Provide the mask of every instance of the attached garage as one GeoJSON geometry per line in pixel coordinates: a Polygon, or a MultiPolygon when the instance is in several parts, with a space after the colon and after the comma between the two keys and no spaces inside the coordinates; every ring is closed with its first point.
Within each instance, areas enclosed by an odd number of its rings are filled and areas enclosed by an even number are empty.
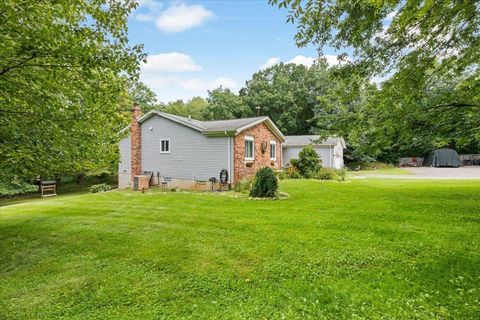
{"type": "Polygon", "coordinates": [[[305,146],[310,145],[316,150],[322,161],[322,166],[324,167],[340,169],[344,166],[343,155],[343,150],[346,148],[344,138],[330,137],[322,141],[321,141],[317,135],[301,135],[297,136],[285,136],[287,141],[283,145],[283,166],[289,165],[290,159],[297,159],[300,152],[305,146]]]}

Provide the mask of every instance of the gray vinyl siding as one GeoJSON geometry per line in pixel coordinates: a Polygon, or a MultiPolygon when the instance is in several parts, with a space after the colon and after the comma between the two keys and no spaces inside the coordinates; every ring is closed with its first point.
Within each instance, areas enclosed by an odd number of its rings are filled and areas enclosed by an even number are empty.
{"type": "MultiPolygon", "coordinates": [[[[320,157],[322,161],[322,166],[330,168],[332,167],[332,159],[334,151],[333,150],[333,146],[314,146],[314,148],[320,157]]],[[[292,158],[298,159],[298,156],[303,147],[299,146],[283,146],[283,164],[285,165],[289,163],[292,158]]]]}
{"type": "Polygon", "coordinates": [[[118,173],[126,173],[130,174],[131,168],[131,143],[130,136],[128,136],[120,141],[119,144],[119,151],[120,157],[119,162],[118,173]]]}
{"type": "Polygon", "coordinates": [[[119,143],[119,154],[120,156],[118,168],[118,186],[120,189],[125,188],[130,186],[131,176],[130,171],[131,173],[131,160],[130,135],[126,138],[122,139],[119,143]]]}
{"type": "Polygon", "coordinates": [[[232,159],[233,150],[229,151],[228,146],[233,147],[232,139],[229,137],[207,137],[195,130],[159,116],[153,116],[141,124],[142,144],[142,171],[150,171],[159,172],[161,176],[168,177],[186,179],[207,180],[211,177],[215,177],[219,178],[220,171],[225,168],[229,171],[229,176],[232,176],[231,168],[233,168],[232,159]],[[160,139],[170,139],[170,153],[160,153],[160,139]]]}

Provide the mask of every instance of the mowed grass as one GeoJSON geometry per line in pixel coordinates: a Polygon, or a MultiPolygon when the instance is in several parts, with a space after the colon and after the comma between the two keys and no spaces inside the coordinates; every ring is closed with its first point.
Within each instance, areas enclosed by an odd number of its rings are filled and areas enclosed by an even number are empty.
{"type": "Polygon", "coordinates": [[[283,319],[480,319],[480,181],[421,181],[365,179],[342,183],[325,181],[302,180],[282,181],[281,188],[291,196],[287,200],[255,201],[230,193],[134,193],[129,191],[67,197],[0,207],[0,319],[155,319],[170,318],[237,319],[242,318],[283,319]]]}

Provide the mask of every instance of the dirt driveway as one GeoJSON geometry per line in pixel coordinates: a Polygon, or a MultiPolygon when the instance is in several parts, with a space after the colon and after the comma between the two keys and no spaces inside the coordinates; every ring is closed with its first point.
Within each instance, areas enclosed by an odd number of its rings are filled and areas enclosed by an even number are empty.
{"type": "Polygon", "coordinates": [[[408,171],[413,174],[407,175],[398,175],[376,174],[371,174],[359,176],[358,178],[363,178],[367,177],[376,178],[383,178],[406,179],[480,179],[480,166],[467,166],[469,167],[451,168],[443,168],[421,167],[413,167],[401,168],[408,171]]]}

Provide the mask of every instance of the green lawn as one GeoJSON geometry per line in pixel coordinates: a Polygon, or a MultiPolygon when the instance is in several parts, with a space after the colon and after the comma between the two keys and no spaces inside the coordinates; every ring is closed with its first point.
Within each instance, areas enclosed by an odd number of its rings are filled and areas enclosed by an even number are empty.
{"type": "Polygon", "coordinates": [[[158,193],[113,192],[91,195],[79,195],[0,207],[0,319],[41,319],[45,318],[102,319],[220,318],[311,319],[396,319],[480,319],[480,181],[408,181],[373,179],[341,183],[299,180],[283,181],[280,187],[291,196],[285,200],[255,201],[230,193],[158,193]]]}

